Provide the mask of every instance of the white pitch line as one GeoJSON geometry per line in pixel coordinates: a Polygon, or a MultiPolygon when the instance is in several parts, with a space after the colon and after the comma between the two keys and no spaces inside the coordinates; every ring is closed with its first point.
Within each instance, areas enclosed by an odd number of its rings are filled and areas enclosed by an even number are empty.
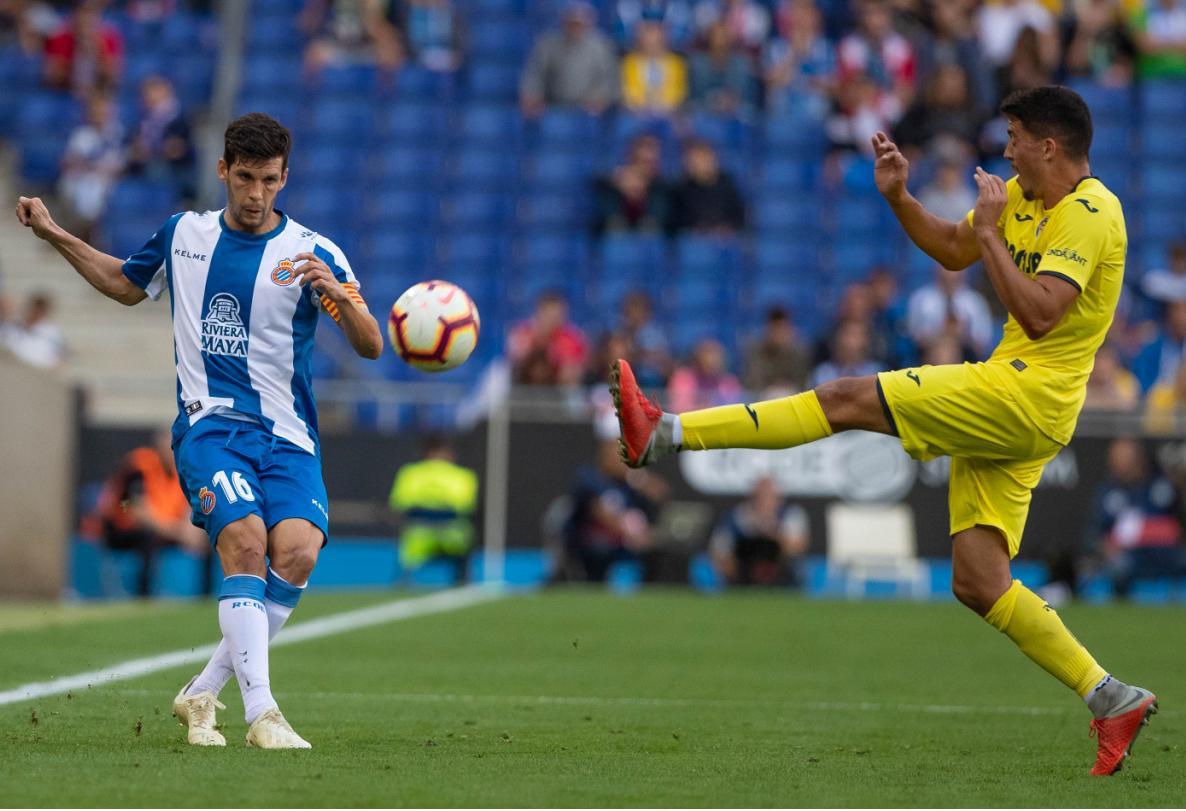
{"type": "MultiPolygon", "coordinates": [[[[473,585],[437,592],[424,597],[407,599],[332,615],[302,623],[283,629],[271,643],[271,647],[283,646],[340,633],[421,616],[455,610],[497,599],[505,594],[501,589],[482,585],[473,585]]],[[[205,645],[127,661],[90,671],[42,682],[29,683],[0,693],[0,706],[127,680],[184,665],[204,663],[213,653],[217,645],[205,645]]]]}

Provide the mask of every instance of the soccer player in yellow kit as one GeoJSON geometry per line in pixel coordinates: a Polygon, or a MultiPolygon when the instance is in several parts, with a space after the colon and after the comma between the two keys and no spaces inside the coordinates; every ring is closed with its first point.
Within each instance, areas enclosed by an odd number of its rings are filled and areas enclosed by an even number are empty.
{"type": "Polygon", "coordinates": [[[1048,86],[1013,93],[1000,107],[1008,123],[1009,142],[1004,154],[1017,174],[1007,182],[977,167],[978,200],[966,219],[953,223],[929,214],[907,189],[908,162],[884,133],[874,136],[876,185],[914,243],[949,270],[960,271],[981,259],[993,288],[1009,313],[1002,340],[987,362],[912,368],[856,378],[843,378],[788,398],[674,414],[664,413],[641,393],[627,362],[617,361],[610,380],[620,422],[623,458],[630,466],[644,466],[672,452],[734,447],[776,449],[805,444],[844,430],[861,429],[899,436],[905,450],[920,461],[947,454],[952,458],[949,497],[954,596],[1011,639],[1029,657],[1085,700],[1094,717],[1091,726],[1099,741],[1093,775],[1118,772],[1141,728],[1158,707],[1154,693],[1119,681],[1102,668],[1043,600],[1010,576],[1010,560],[1018,551],[1032,493],[1044,466],[1071,439],[1095,355],[1109,328],[1121,289],[1127,240],[1120,201],[1090,172],[1088,156],[1092,135],[1091,114],[1080,96],[1066,87],[1048,86]]]}

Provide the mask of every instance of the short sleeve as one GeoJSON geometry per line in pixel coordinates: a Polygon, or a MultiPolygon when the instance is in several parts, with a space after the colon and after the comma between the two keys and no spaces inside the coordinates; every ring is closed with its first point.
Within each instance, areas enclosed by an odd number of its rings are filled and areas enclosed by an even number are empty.
{"type": "Polygon", "coordinates": [[[1047,247],[1041,259],[1036,275],[1053,275],[1073,285],[1081,292],[1087,285],[1101,259],[1111,230],[1108,215],[1103,212],[1098,200],[1093,200],[1086,197],[1077,197],[1063,203],[1048,225],[1047,247]]]}
{"type": "Polygon", "coordinates": [[[175,226],[182,214],[177,214],[172,217],[154,233],[144,245],[124,262],[122,269],[124,276],[135,285],[146,292],[153,300],[159,299],[166,286],[166,265],[175,226]]]}
{"type": "MultiPolygon", "coordinates": [[[[334,243],[323,236],[318,235],[313,251],[316,256],[326,263],[337,280],[348,290],[351,300],[360,307],[366,309],[366,304],[359,291],[360,285],[343,251],[334,243]]],[[[320,296],[320,307],[336,322],[340,321],[340,314],[336,305],[327,296],[320,296]]]]}

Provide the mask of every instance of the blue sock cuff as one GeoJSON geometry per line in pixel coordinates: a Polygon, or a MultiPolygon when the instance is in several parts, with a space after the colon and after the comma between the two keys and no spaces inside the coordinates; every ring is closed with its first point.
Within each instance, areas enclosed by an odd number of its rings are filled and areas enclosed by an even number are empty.
{"type": "Polygon", "coordinates": [[[264,598],[277,604],[291,608],[295,608],[305,588],[294,586],[269,568],[267,573],[266,588],[264,592],[264,598]]]}
{"type": "Polygon", "coordinates": [[[234,598],[248,598],[263,602],[266,585],[264,579],[254,575],[232,575],[224,578],[219,596],[219,600],[234,598]]]}

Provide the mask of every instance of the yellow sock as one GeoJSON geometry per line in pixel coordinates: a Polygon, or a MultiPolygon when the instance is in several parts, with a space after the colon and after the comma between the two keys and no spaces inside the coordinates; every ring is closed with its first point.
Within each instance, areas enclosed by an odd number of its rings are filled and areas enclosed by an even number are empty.
{"type": "Polygon", "coordinates": [[[1084,697],[1108,674],[1064,625],[1054,610],[1034,593],[1023,586],[1020,581],[1014,580],[1010,588],[995,603],[984,619],[1015,642],[1024,654],[1060,681],[1084,697]]]}
{"type": "Polygon", "coordinates": [[[689,450],[732,448],[777,449],[802,445],[831,435],[832,431],[814,391],[808,391],[794,396],[751,404],[737,404],[682,413],[679,417],[682,428],[682,448],[689,450]]]}

